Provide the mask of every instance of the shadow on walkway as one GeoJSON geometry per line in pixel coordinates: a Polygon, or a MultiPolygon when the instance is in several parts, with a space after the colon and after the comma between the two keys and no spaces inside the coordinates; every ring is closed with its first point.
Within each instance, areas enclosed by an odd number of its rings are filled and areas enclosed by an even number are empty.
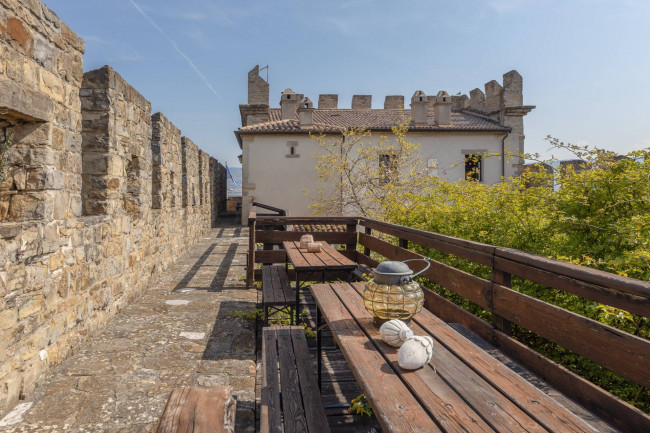
{"type": "Polygon", "coordinates": [[[185,287],[192,279],[196,274],[203,264],[208,258],[214,249],[217,245],[216,243],[212,243],[206,250],[195,263],[187,274],[183,278],[174,288],[172,291],[176,291],[185,287]]]}
{"type": "Polygon", "coordinates": [[[225,301],[220,304],[218,313],[216,317],[204,351],[201,360],[220,360],[224,359],[237,360],[242,360],[255,359],[255,341],[256,323],[255,319],[239,318],[237,313],[253,313],[255,310],[256,303],[243,301],[225,301]]]}

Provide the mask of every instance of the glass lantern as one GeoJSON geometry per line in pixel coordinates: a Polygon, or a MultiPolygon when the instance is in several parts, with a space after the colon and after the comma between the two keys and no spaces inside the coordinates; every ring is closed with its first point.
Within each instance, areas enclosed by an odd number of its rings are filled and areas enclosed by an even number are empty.
{"type": "Polygon", "coordinates": [[[422,309],[424,297],[422,290],[417,282],[412,279],[430,267],[429,259],[420,260],[427,262],[427,266],[416,275],[404,262],[421,259],[414,259],[403,262],[389,261],[380,263],[373,272],[373,278],[366,283],[362,294],[365,307],[375,318],[375,324],[380,324],[387,320],[396,319],[406,321],[422,309]]]}

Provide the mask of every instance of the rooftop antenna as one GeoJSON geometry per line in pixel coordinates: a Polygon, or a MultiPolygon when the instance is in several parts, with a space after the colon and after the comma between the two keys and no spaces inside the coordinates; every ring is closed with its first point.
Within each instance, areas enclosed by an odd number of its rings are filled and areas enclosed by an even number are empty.
{"type": "Polygon", "coordinates": [[[261,68],[260,67],[260,72],[261,71],[265,69],[266,69],[266,78],[267,84],[269,81],[269,66],[267,63],[267,65],[261,68]]]}

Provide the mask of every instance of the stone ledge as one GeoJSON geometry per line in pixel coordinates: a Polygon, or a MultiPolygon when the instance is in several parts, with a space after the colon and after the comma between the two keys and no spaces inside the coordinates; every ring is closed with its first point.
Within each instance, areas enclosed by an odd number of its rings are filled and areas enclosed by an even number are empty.
{"type": "Polygon", "coordinates": [[[53,103],[49,97],[45,94],[21,87],[10,81],[0,81],[0,120],[8,121],[9,123],[36,122],[44,122],[48,121],[52,118],[53,108],[53,103]]]}

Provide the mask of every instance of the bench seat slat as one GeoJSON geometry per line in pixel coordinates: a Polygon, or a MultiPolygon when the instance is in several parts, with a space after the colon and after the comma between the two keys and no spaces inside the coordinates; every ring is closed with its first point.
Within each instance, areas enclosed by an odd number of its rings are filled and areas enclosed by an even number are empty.
{"type": "Polygon", "coordinates": [[[263,267],[263,301],[265,305],[287,305],[295,303],[295,290],[290,285],[287,273],[283,266],[279,265],[268,265],[263,267]]]}
{"type": "Polygon", "coordinates": [[[302,326],[272,326],[263,329],[262,388],[262,400],[260,425],[262,433],[299,433],[326,433],[330,431],[316,379],[315,372],[311,365],[309,351],[302,326]]]}
{"type": "Polygon", "coordinates": [[[301,391],[307,419],[311,421],[310,432],[322,432],[329,431],[327,420],[322,401],[320,397],[320,392],[313,368],[310,361],[309,352],[303,329],[298,327],[291,329],[291,336],[296,356],[295,359],[301,391]]]}
{"type": "Polygon", "coordinates": [[[276,390],[279,390],[279,385],[277,373],[277,337],[275,328],[265,328],[263,335],[263,343],[264,349],[262,355],[262,375],[261,406],[260,429],[261,433],[282,433],[280,395],[276,390]]]}

